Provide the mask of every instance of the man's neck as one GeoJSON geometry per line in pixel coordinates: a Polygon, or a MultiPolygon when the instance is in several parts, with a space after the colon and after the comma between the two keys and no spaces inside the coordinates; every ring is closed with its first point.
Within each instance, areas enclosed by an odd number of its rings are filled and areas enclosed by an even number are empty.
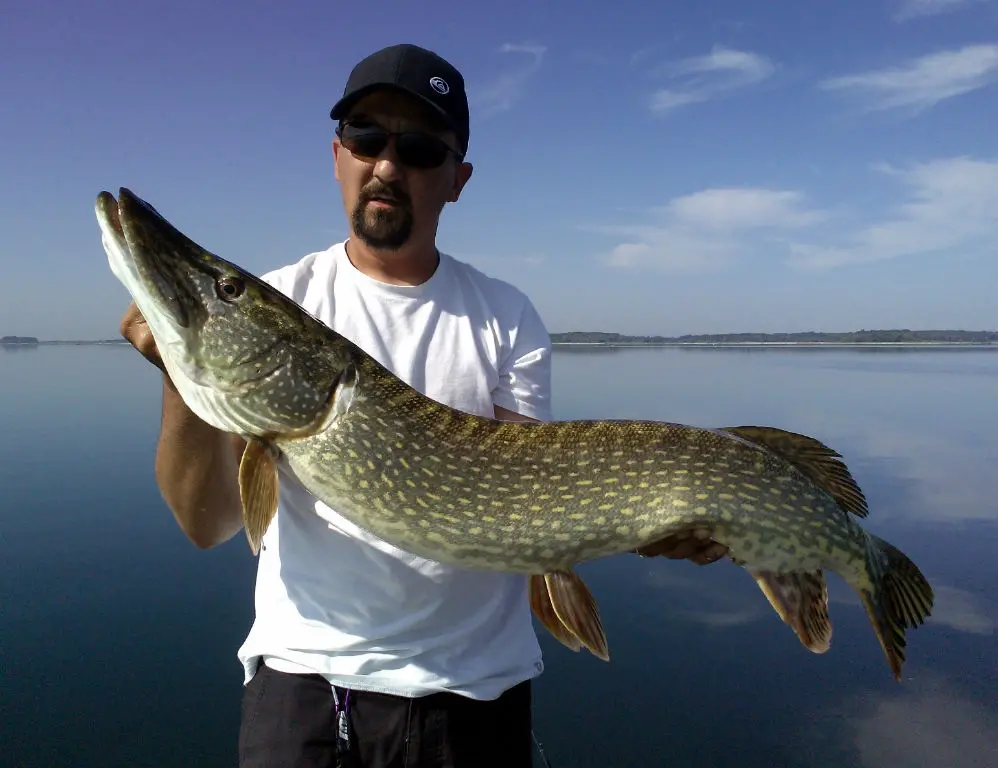
{"type": "Polygon", "coordinates": [[[398,250],[375,250],[366,246],[356,238],[350,238],[345,245],[347,256],[356,269],[371,278],[380,282],[396,285],[418,285],[427,281],[434,273],[439,263],[439,253],[434,246],[419,248],[408,247],[398,250]]]}

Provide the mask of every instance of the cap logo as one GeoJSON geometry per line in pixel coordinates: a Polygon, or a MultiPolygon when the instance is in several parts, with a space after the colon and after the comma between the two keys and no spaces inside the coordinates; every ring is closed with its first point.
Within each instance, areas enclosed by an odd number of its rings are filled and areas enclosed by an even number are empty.
{"type": "Polygon", "coordinates": [[[449,93],[450,88],[446,81],[442,77],[434,76],[429,81],[431,88],[442,95],[449,93]]]}

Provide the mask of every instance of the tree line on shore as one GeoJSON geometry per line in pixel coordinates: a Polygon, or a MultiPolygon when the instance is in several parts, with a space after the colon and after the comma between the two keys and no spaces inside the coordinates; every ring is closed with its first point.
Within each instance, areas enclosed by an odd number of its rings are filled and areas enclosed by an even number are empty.
{"type": "Polygon", "coordinates": [[[998,331],[930,330],[864,330],[844,332],[753,333],[689,334],[678,336],[627,335],[618,333],[577,331],[551,334],[552,343],[659,344],[705,343],[913,343],[998,343],[998,331]]]}
{"type": "MultiPolygon", "coordinates": [[[[576,331],[550,334],[553,343],[622,344],[655,344],[710,343],[719,344],[742,343],[992,343],[998,343],[998,331],[936,330],[863,330],[848,332],[755,333],[689,334],[677,336],[645,335],[631,335],[609,332],[576,331]]],[[[69,343],[124,343],[123,339],[114,339],[87,341],[40,341],[36,336],[0,336],[0,345],[26,345],[69,343]]]]}

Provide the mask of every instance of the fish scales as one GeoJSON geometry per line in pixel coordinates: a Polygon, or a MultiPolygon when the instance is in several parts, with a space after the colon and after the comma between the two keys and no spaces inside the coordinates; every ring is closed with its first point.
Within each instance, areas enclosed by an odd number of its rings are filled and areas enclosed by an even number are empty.
{"type": "Polygon", "coordinates": [[[119,199],[101,192],[95,207],[111,269],[129,291],[149,325],[167,371],[188,407],[207,423],[247,439],[238,478],[247,538],[255,554],[276,512],[280,460],[317,497],[353,523],[414,554],[461,567],[528,574],[530,608],[552,635],[572,650],[586,649],[608,661],[608,646],[594,597],[572,568],[582,562],[623,553],[656,554],[656,546],[670,534],[705,534],[728,546],[730,559],[750,573],[778,615],[814,654],[828,651],[831,635],[824,570],[834,571],[857,591],[896,679],[905,660],[906,630],[921,625],[932,610],[934,590],[912,561],[888,542],[864,530],[859,521],[868,514],[866,499],[838,454],[812,437],[770,427],[741,426],[712,429],[654,421],[595,420],[540,423],[505,422],[461,412],[420,394],[361,349],[259,279],[198,246],[132,193],[122,188],[119,199]]]}
{"type": "Polygon", "coordinates": [[[327,494],[333,508],[356,510],[356,523],[418,555],[440,559],[442,548],[452,564],[473,568],[543,573],[648,544],[692,525],[710,525],[737,558],[780,567],[791,561],[815,566],[837,552],[840,557],[863,559],[865,539],[837,521],[846,517],[829,495],[814,491],[799,472],[753,446],[715,432],[659,422],[580,421],[522,425],[477,418],[427,403],[392,408],[394,380],[379,381],[377,371],[361,374],[363,394],[357,394],[336,429],[281,445],[299,477],[304,475],[327,494]],[[822,545],[827,540],[839,545],[837,550],[822,545]]]}

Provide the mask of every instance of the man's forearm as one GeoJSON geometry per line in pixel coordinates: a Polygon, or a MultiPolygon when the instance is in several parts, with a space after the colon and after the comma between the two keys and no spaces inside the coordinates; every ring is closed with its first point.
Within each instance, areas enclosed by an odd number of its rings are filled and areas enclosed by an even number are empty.
{"type": "Polygon", "coordinates": [[[163,391],[163,412],[155,465],[156,478],[160,491],[185,534],[199,547],[208,548],[228,540],[242,528],[241,506],[238,487],[238,459],[243,441],[236,436],[219,431],[196,416],[186,405],[170,380],[165,377],[163,391]]]}

